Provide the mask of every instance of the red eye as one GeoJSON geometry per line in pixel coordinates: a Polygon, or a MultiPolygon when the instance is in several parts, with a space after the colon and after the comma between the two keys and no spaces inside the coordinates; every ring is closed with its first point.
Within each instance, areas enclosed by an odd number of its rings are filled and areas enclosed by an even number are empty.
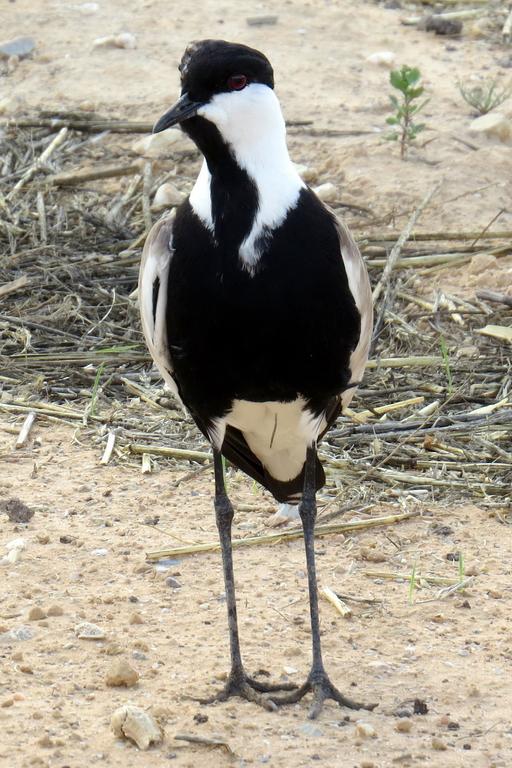
{"type": "Polygon", "coordinates": [[[247,84],[247,77],[244,75],[233,75],[228,78],[227,82],[227,86],[230,91],[239,91],[245,88],[247,84]]]}

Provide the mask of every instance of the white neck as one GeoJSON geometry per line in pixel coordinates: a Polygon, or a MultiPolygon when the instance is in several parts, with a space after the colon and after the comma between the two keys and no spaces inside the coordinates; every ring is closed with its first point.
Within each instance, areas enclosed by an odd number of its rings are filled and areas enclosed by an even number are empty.
{"type": "MultiPolygon", "coordinates": [[[[301,189],[305,187],[288,154],[285,125],[278,100],[272,89],[260,84],[250,84],[243,91],[217,94],[197,113],[215,124],[232,151],[239,166],[246,171],[257,187],[259,199],[259,207],[251,231],[240,247],[240,258],[249,272],[253,270],[261,254],[258,242],[265,231],[275,229],[283,222],[288,211],[296,205],[301,189]]],[[[206,226],[213,230],[210,186],[211,176],[205,161],[190,196],[191,206],[206,226]]]]}

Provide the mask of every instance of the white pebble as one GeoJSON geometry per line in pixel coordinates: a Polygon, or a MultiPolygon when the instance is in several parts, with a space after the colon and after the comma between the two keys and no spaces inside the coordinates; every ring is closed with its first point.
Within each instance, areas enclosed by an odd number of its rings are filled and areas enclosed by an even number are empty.
{"type": "Polygon", "coordinates": [[[378,51],[369,55],[366,59],[367,62],[379,66],[388,68],[392,68],[395,63],[396,59],[396,55],[391,51],[378,51]]]}
{"type": "Polygon", "coordinates": [[[503,113],[490,113],[481,116],[472,121],[470,128],[470,132],[483,134],[488,137],[496,138],[505,143],[512,143],[512,123],[503,113]]]}
{"type": "Polygon", "coordinates": [[[88,622],[82,622],[76,625],[74,630],[76,635],[79,639],[84,639],[97,640],[104,639],[106,636],[105,632],[98,626],[92,623],[88,622]]]}
{"type": "Polygon", "coordinates": [[[358,721],[356,724],[356,734],[361,737],[366,738],[372,738],[376,736],[376,731],[372,725],[363,721],[358,721]]]}
{"type": "Polygon", "coordinates": [[[156,744],[162,742],[162,732],[152,715],[146,712],[139,707],[128,704],[117,709],[113,714],[111,720],[111,726],[115,735],[119,737],[128,739],[134,742],[142,750],[147,750],[152,743],[156,744]]]}
{"type": "Polygon", "coordinates": [[[313,188],[313,190],[319,199],[325,202],[335,202],[338,198],[338,193],[336,188],[334,184],[328,182],[313,188]]]}
{"type": "Polygon", "coordinates": [[[111,35],[95,39],[93,42],[93,48],[104,47],[114,47],[126,49],[133,49],[137,47],[136,38],[132,33],[124,32],[117,35],[111,35]]]}
{"type": "Polygon", "coordinates": [[[159,186],[154,196],[151,208],[153,211],[158,212],[179,205],[184,199],[185,195],[171,182],[167,182],[159,186]]]}

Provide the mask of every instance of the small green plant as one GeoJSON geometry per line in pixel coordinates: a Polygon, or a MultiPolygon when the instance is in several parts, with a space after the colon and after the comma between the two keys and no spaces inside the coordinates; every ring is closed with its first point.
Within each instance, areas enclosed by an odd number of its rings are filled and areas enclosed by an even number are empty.
{"type": "Polygon", "coordinates": [[[91,399],[90,401],[88,415],[92,416],[95,414],[99,390],[100,381],[104,371],[105,366],[104,363],[101,363],[97,370],[94,382],[91,391],[91,399]]]}
{"type": "Polygon", "coordinates": [[[413,566],[409,582],[408,599],[409,605],[412,605],[414,600],[414,595],[416,587],[416,561],[413,566]]]}
{"type": "Polygon", "coordinates": [[[401,158],[405,159],[407,151],[410,145],[416,138],[419,133],[425,129],[425,123],[415,123],[414,119],[427,103],[428,99],[418,102],[424,91],[423,87],[419,83],[421,76],[420,69],[404,65],[398,70],[390,71],[390,83],[401,95],[390,94],[390,101],[396,112],[386,119],[387,124],[397,127],[385,137],[389,140],[399,141],[401,158]]]}
{"type": "Polygon", "coordinates": [[[442,335],[440,338],[440,347],[442,355],[446,373],[448,385],[448,393],[452,395],[453,389],[453,383],[452,379],[450,363],[449,354],[445,339],[442,335]]]}
{"type": "Polygon", "coordinates": [[[466,103],[476,110],[478,115],[484,115],[499,106],[512,95],[512,84],[503,87],[499,87],[497,79],[483,81],[481,84],[469,87],[459,80],[457,84],[460,94],[466,103]]]}

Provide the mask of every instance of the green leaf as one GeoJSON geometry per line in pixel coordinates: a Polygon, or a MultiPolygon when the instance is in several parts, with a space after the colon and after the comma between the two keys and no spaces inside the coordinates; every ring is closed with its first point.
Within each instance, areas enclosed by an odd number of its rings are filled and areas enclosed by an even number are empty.
{"type": "Polygon", "coordinates": [[[402,69],[404,78],[409,86],[416,84],[420,80],[421,74],[419,68],[410,68],[405,65],[402,69]]]}
{"type": "Polygon", "coordinates": [[[417,88],[409,88],[408,91],[408,95],[410,99],[415,99],[422,95],[424,91],[424,87],[419,87],[417,88]]]}
{"type": "Polygon", "coordinates": [[[407,82],[404,78],[400,70],[393,70],[390,74],[390,81],[392,86],[397,89],[403,92],[407,89],[407,82]]]}
{"type": "Polygon", "coordinates": [[[391,117],[386,118],[386,123],[390,125],[395,125],[399,122],[397,118],[393,116],[389,116],[391,117]]]}

